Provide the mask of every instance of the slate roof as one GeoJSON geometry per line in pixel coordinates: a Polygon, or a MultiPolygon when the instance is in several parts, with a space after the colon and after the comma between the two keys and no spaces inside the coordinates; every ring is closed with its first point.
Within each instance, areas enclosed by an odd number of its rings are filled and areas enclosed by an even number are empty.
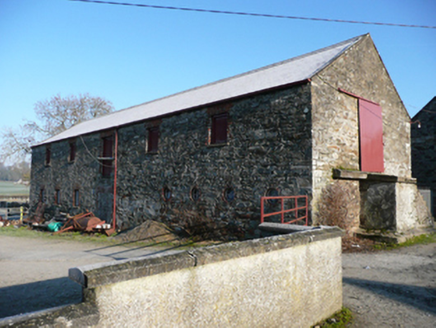
{"type": "Polygon", "coordinates": [[[82,135],[130,124],[214,103],[262,91],[308,80],[328,65],[366,35],[362,35],[325,48],[267,66],[225,79],[152,101],[118,111],[81,123],[34,146],[37,146],[82,135]]]}

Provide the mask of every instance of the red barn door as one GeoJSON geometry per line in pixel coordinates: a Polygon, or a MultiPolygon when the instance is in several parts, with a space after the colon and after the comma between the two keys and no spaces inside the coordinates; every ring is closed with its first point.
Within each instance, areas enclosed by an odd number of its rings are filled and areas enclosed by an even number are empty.
{"type": "Polygon", "coordinates": [[[359,113],[360,147],[360,161],[361,171],[370,172],[376,172],[380,173],[384,172],[383,136],[383,123],[381,109],[380,105],[368,101],[360,98],[359,101],[359,113]]]}

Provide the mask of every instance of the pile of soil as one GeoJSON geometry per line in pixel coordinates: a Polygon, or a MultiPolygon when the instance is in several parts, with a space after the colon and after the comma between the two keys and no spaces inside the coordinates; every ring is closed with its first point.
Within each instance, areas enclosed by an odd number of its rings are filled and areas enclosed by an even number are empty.
{"type": "Polygon", "coordinates": [[[343,253],[362,253],[375,252],[376,250],[374,247],[375,244],[376,246],[376,242],[372,240],[368,239],[362,239],[355,237],[350,237],[344,236],[342,239],[342,249],[343,253]]]}
{"type": "Polygon", "coordinates": [[[178,235],[164,224],[162,223],[151,220],[146,220],[145,222],[138,226],[132,229],[124,231],[117,235],[111,238],[118,240],[122,242],[134,242],[159,243],[178,241],[179,239],[178,235]]]}

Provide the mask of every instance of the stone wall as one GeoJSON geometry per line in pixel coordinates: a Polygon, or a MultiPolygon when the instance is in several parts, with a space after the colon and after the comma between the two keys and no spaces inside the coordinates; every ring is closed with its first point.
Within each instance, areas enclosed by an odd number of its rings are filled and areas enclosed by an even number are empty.
{"type": "Polygon", "coordinates": [[[413,122],[411,126],[412,152],[412,169],[413,175],[417,180],[418,186],[428,187],[431,189],[432,193],[433,215],[436,213],[436,136],[436,115],[433,113],[436,112],[436,96],[412,119],[413,122]]]}
{"type": "MultiPolygon", "coordinates": [[[[351,211],[357,208],[360,215],[360,221],[354,228],[359,227],[367,231],[388,232],[415,234],[424,233],[433,227],[433,220],[429,210],[423,198],[416,185],[416,180],[412,178],[404,178],[376,173],[372,173],[335,169],[333,172],[333,177],[340,180],[335,181],[332,185],[340,183],[353,183],[358,186],[359,190],[355,192],[356,195],[360,194],[360,202],[356,204],[349,200],[348,210],[351,211]]],[[[352,212],[350,218],[354,218],[356,212],[352,212]]]]}
{"type": "Polygon", "coordinates": [[[71,214],[77,214],[86,210],[91,211],[109,221],[112,215],[104,218],[102,208],[110,208],[111,204],[99,202],[103,193],[112,195],[113,189],[113,176],[105,178],[102,177],[100,163],[98,159],[101,155],[101,137],[100,133],[79,137],[76,140],[77,153],[74,161],[69,161],[69,140],[57,142],[50,145],[51,151],[51,156],[50,165],[45,165],[45,160],[46,146],[40,146],[32,149],[32,162],[30,196],[30,205],[34,210],[40,198],[40,190],[44,189],[44,201],[47,205],[46,212],[51,215],[55,215],[60,212],[65,212],[71,214]],[[78,206],[74,206],[73,201],[74,190],[79,190],[79,195],[78,206]],[[60,199],[59,204],[55,204],[55,192],[58,188],[60,192],[60,199]]]}
{"type": "Polygon", "coordinates": [[[361,41],[354,45],[340,57],[312,78],[312,95],[313,105],[312,110],[313,132],[313,201],[314,221],[316,221],[317,202],[324,187],[332,182],[332,169],[360,170],[358,113],[358,99],[339,91],[340,88],[356,95],[380,104],[382,109],[383,123],[384,163],[384,174],[405,177],[411,177],[410,144],[410,118],[385,68],[373,43],[368,35],[361,41]]]}
{"type": "MultiPolygon", "coordinates": [[[[249,234],[254,234],[260,218],[260,199],[270,187],[277,189],[280,195],[311,195],[311,121],[310,86],[306,84],[249,97],[231,102],[198,109],[162,118],[158,121],[141,122],[118,129],[117,222],[122,229],[142,223],[147,219],[172,218],[192,210],[219,221],[238,221],[249,234]],[[223,111],[229,112],[228,143],[220,145],[208,145],[211,115],[223,111]],[[146,153],[147,128],[153,125],[159,125],[160,132],[158,153],[146,153]],[[225,188],[233,188],[236,200],[228,202],[222,198],[225,188]],[[164,201],[162,191],[165,186],[172,192],[170,200],[164,201]],[[192,200],[190,193],[195,186],[201,195],[197,201],[192,200]]],[[[52,157],[50,166],[44,166],[45,146],[33,148],[31,202],[35,206],[41,187],[46,189],[46,200],[52,212],[56,210],[75,211],[88,209],[107,221],[111,221],[113,177],[102,178],[97,157],[101,156],[101,133],[77,138],[77,157],[74,163],[68,163],[68,140],[51,144],[52,157]],[[80,207],[75,209],[72,205],[72,193],[75,187],[80,189],[80,207]],[[53,206],[55,188],[61,189],[62,199],[60,206],[53,206]]]]}
{"type": "Polygon", "coordinates": [[[389,230],[396,231],[397,227],[396,209],[397,205],[396,198],[396,182],[385,182],[361,181],[360,185],[361,203],[361,209],[360,224],[362,228],[372,230],[389,230]]]}

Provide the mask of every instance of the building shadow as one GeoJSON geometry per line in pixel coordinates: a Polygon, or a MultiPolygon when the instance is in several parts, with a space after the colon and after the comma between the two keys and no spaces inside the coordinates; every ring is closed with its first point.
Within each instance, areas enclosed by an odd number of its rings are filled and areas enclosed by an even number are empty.
{"type": "Polygon", "coordinates": [[[362,289],[368,290],[379,295],[414,307],[419,310],[428,312],[436,315],[436,288],[425,287],[391,283],[368,280],[363,279],[349,278],[343,277],[343,283],[355,286],[362,289]]]}
{"type": "Polygon", "coordinates": [[[24,284],[5,287],[0,288],[0,318],[2,318],[51,308],[76,303],[80,303],[82,299],[82,287],[68,278],[64,277],[60,278],[24,284]]]}

